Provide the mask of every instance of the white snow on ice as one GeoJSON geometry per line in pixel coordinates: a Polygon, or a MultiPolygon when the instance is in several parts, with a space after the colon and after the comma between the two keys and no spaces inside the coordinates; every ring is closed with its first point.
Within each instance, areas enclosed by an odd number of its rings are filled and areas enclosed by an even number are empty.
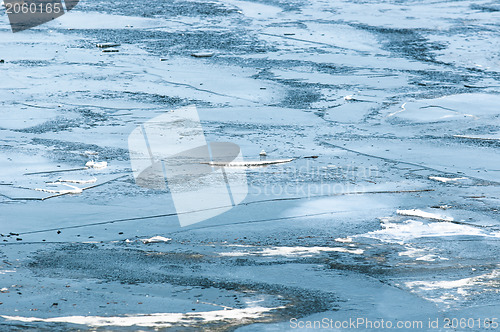
{"type": "Polygon", "coordinates": [[[451,178],[443,177],[433,176],[429,176],[429,179],[437,181],[446,183],[449,182],[453,182],[461,180],[464,180],[468,178],[464,177],[457,177],[451,178]]]}
{"type": "Polygon", "coordinates": [[[406,256],[411,258],[415,258],[416,261],[426,261],[430,262],[438,260],[436,259],[443,260],[450,260],[447,258],[441,257],[435,254],[430,253],[431,249],[426,249],[416,248],[409,246],[406,247],[407,250],[399,253],[398,255],[401,256],[406,256]]]}
{"type": "Polygon", "coordinates": [[[89,180],[73,180],[59,179],[57,180],[58,181],[46,183],[51,185],[54,184],[68,183],[81,184],[92,184],[97,182],[97,178],[93,177],[95,178],[93,178],[89,180]]]}
{"type": "Polygon", "coordinates": [[[154,243],[159,243],[164,242],[166,243],[171,241],[173,239],[160,236],[155,236],[153,237],[139,240],[141,241],[145,244],[154,243]]]}
{"type": "Polygon", "coordinates": [[[345,237],[347,238],[336,238],[335,241],[343,243],[350,243],[354,240],[350,237],[345,237]]]}
{"type": "Polygon", "coordinates": [[[403,284],[414,292],[431,292],[423,297],[433,302],[442,303],[446,303],[447,300],[454,299],[458,296],[465,296],[469,295],[473,292],[482,292],[489,288],[491,291],[495,291],[500,285],[499,279],[500,275],[500,270],[495,270],[478,276],[452,280],[428,281],[412,281],[406,282],[403,284]],[[480,287],[474,291],[474,287],[480,287]],[[443,294],[440,290],[445,291],[443,294]],[[454,292],[454,294],[449,292],[454,292]]]}
{"type": "Polygon", "coordinates": [[[386,242],[403,244],[407,241],[418,238],[429,237],[462,236],[472,236],[495,237],[500,236],[496,233],[488,233],[475,227],[446,222],[441,222],[425,223],[421,221],[411,220],[407,220],[403,222],[392,222],[392,218],[383,218],[381,225],[382,229],[355,236],[357,237],[374,238],[386,242]]]}
{"type": "Polygon", "coordinates": [[[193,313],[164,313],[142,314],[130,315],[114,317],[94,316],[70,316],[47,318],[12,316],[0,316],[8,320],[24,322],[68,323],[92,326],[93,327],[116,326],[134,326],[164,328],[170,327],[181,321],[186,325],[214,322],[226,320],[240,320],[255,319],[261,317],[266,313],[276,309],[280,309],[283,307],[272,308],[254,307],[252,308],[221,310],[193,313]]]}
{"type": "Polygon", "coordinates": [[[220,253],[221,256],[225,256],[236,257],[252,255],[273,256],[283,256],[290,257],[294,256],[309,257],[319,254],[323,252],[339,252],[355,254],[359,255],[363,254],[364,250],[360,249],[350,249],[339,247],[301,247],[298,246],[294,247],[278,247],[266,248],[262,250],[231,252],[220,253]]]}

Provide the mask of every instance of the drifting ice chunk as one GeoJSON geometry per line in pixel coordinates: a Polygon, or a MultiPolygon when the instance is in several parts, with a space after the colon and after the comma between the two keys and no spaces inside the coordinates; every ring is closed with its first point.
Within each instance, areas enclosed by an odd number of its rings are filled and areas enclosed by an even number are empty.
{"type": "Polygon", "coordinates": [[[255,167],[271,165],[291,162],[295,159],[291,158],[289,159],[271,160],[267,161],[263,160],[264,161],[256,161],[226,162],[203,162],[200,164],[206,164],[211,166],[226,167],[255,167]]]}
{"type": "Polygon", "coordinates": [[[443,177],[433,176],[429,176],[429,179],[437,181],[446,183],[449,182],[453,182],[455,181],[468,179],[465,177],[457,177],[451,178],[443,177]]]}
{"type": "Polygon", "coordinates": [[[98,155],[98,152],[94,151],[90,151],[88,150],[83,153],[85,155],[90,155],[88,156],[93,155],[98,155]]]}
{"type": "Polygon", "coordinates": [[[500,137],[497,135],[492,135],[494,136],[488,135],[475,136],[459,135],[453,135],[453,137],[457,138],[461,138],[475,140],[495,141],[496,141],[500,140],[500,137]]]}
{"type": "Polygon", "coordinates": [[[89,161],[84,165],[88,168],[101,169],[107,168],[107,162],[104,161],[102,162],[89,161]]]}
{"type": "Polygon", "coordinates": [[[190,55],[197,58],[210,57],[211,57],[215,54],[211,52],[199,52],[197,53],[193,53],[190,55]]]}
{"type": "Polygon", "coordinates": [[[107,48],[120,46],[120,44],[118,43],[99,43],[95,45],[99,48],[107,48]]]}
{"type": "Polygon", "coordinates": [[[163,237],[161,236],[154,236],[154,237],[147,239],[141,239],[141,240],[144,244],[153,243],[168,242],[172,240],[173,239],[163,237]]]}

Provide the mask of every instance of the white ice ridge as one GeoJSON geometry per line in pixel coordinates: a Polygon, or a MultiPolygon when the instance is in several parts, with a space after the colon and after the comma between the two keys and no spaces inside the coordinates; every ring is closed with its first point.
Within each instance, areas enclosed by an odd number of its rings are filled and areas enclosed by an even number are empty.
{"type": "Polygon", "coordinates": [[[288,158],[290,159],[284,159],[261,161],[244,161],[222,162],[204,162],[201,164],[207,164],[211,166],[226,167],[254,167],[272,165],[277,164],[286,163],[290,162],[294,160],[293,158],[288,158]]]}
{"type": "Polygon", "coordinates": [[[391,117],[395,115],[404,111],[406,111],[406,108],[405,107],[407,103],[403,103],[401,106],[401,109],[388,115],[388,117],[391,117]]]}
{"type": "Polygon", "coordinates": [[[451,178],[443,177],[433,176],[429,176],[429,179],[437,181],[446,183],[449,182],[453,182],[455,181],[468,179],[465,177],[457,177],[451,178]]]}
{"type": "Polygon", "coordinates": [[[79,194],[83,192],[83,189],[66,183],[60,183],[72,189],[60,190],[56,190],[44,189],[36,188],[35,190],[49,193],[58,194],[79,194]]]}
{"type": "Polygon", "coordinates": [[[296,247],[279,247],[265,248],[262,250],[244,251],[232,252],[228,252],[220,253],[221,256],[239,257],[244,256],[251,255],[274,256],[285,256],[289,257],[293,256],[310,257],[319,254],[323,252],[341,252],[361,255],[365,251],[361,249],[351,249],[340,247],[302,247],[298,246],[296,247]]]}
{"type": "Polygon", "coordinates": [[[449,222],[454,221],[454,218],[447,216],[437,214],[423,211],[418,209],[411,209],[409,210],[397,210],[397,214],[405,216],[409,216],[418,217],[435,220],[447,221],[449,222]]]}
{"type": "Polygon", "coordinates": [[[161,236],[155,236],[150,238],[144,239],[139,240],[141,241],[145,244],[152,243],[169,242],[173,239],[169,238],[166,238],[161,236]]]}
{"type": "Polygon", "coordinates": [[[500,140],[500,138],[498,135],[494,136],[476,136],[458,135],[453,135],[453,137],[458,138],[463,138],[477,140],[486,140],[495,141],[500,140]]]}
{"type": "Polygon", "coordinates": [[[97,178],[93,177],[95,178],[93,178],[89,180],[72,180],[58,179],[57,181],[48,183],[46,184],[60,184],[65,183],[84,184],[92,184],[97,182],[97,178]]]}
{"type": "Polygon", "coordinates": [[[207,323],[228,320],[247,320],[256,319],[261,317],[272,310],[284,308],[282,307],[271,308],[257,307],[252,308],[221,310],[193,313],[163,313],[141,314],[110,317],[100,316],[68,316],[47,318],[12,316],[1,315],[1,317],[7,320],[25,322],[65,323],[85,325],[94,327],[115,326],[120,326],[124,327],[133,326],[148,327],[165,328],[172,327],[174,324],[182,322],[183,325],[196,325],[202,323],[207,323]]]}

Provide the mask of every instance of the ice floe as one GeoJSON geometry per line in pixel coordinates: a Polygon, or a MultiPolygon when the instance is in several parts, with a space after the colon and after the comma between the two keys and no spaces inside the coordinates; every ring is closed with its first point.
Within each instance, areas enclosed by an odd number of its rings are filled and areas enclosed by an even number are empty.
{"type": "Polygon", "coordinates": [[[214,53],[212,52],[200,52],[196,53],[192,53],[191,56],[198,58],[205,58],[214,56],[214,53]]]}
{"type": "Polygon", "coordinates": [[[171,241],[173,239],[160,236],[155,236],[153,237],[139,240],[145,244],[154,243],[159,243],[163,242],[166,243],[171,241]]]}
{"type": "Polygon", "coordinates": [[[464,177],[454,177],[450,178],[446,177],[433,176],[429,176],[429,179],[436,181],[442,182],[444,183],[451,182],[455,182],[460,180],[464,180],[468,178],[464,177]]]}
{"type": "Polygon", "coordinates": [[[397,210],[397,214],[405,216],[419,217],[433,220],[450,221],[448,222],[454,221],[454,218],[434,213],[427,212],[417,209],[411,209],[409,210],[397,210]]]}
{"type": "Polygon", "coordinates": [[[417,261],[426,261],[430,262],[438,260],[448,260],[450,259],[431,253],[434,249],[424,248],[426,249],[420,248],[415,248],[410,246],[406,246],[407,251],[403,251],[399,253],[398,252],[398,256],[406,256],[412,258],[413,258],[417,261]]]}
{"type": "Polygon", "coordinates": [[[107,168],[108,165],[107,162],[104,161],[102,162],[88,161],[85,165],[85,167],[89,168],[98,169],[102,169],[107,168]]]}
{"type": "Polygon", "coordinates": [[[55,194],[62,194],[60,195],[69,194],[80,194],[82,193],[84,189],[65,183],[61,183],[61,184],[70,188],[72,189],[53,190],[51,189],[36,188],[35,190],[38,191],[50,193],[55,194]]]}
{"type": "Polygon", "coordinates": [[[473,136],[465,135],[453,135],[453,137],[457,138],[461,138],[475,140],[495,141],[499,141],[500,140],[500,136],[498,135],[477,135],[473,136]]]}
{"type": "Polygon", "coordinates": [[[413,122],[422,123],[446,121],[467,120],[467,121],[496,115],[498,111],[498,105],[500,97],[496,95],[476,93],[477,94],[460,94],[431,99],[413,101],[404,103],[399,110],[393,112],[388,115],[389,118],[396,118],[413,122]]]}

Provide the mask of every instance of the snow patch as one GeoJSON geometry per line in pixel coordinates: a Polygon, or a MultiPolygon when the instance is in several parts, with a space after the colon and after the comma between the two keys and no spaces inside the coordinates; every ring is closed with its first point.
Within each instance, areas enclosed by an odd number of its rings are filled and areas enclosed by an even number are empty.
{"type": "Polygon", "coordinates": [[[423,249],[415,248],[408,246],[406,251],[401,252],[397,255],[402,256],[406,256],[411,258],[415,258],[416,261],[428,261],[430,262],[438,260],[436,259],[444,260],[448,260],[448,258],[441,257],[435,254],[429,253],[434,249],[423,249]]]}
{"type": "Polygon", "coordinates": [[[468,178],[464,177],[457,177],[451,178],[443,177],[433,176],[429,176],[429,179],[437,181],[446,183],[449,182],[453,182],[461,180],[464,180],[468,178]]]}
{"type": "Polygon", "coordinates": [[[66,323],[84,325],[95,327],[114,326],[120,326],[124,327],[133,326],[167,328],[182,321],[186,325],[197,325],[201,323],[208,323],[227,320],[243,320],[256,319],[261,317],[272,310],[284,308],[282,307],[272,308],[256,307],[251,308],[215,310],[213,311],[194,313],[165,313],[143,314],[130,315],[110,317],[100,316],[68,316],[48,318],[9,316],[4,315],[0,316],[6,320],[23,322],[27,323],[32,322],[61,323],[66,323]]]}
{"type": "Polygon", "coordinates": [[[404,244],[407,241],[414,239],[426,237],[464,236],[472,236],[495,237],[499,236],[495,233],[487,233],[475,227],[447,222],[445,223],[441,222],[427,223],[410,219],[403,222],[391,222],[391,218],[384,218],[381,224],[382,229],[355,236],[357,237],[374,238],[384,242],[404,244]]]}
{"type": "Polygon", "coordinates": [[[350,243],[354,240],[350,237],[345,237],[347,238],[336,238],[335,241],[343,243],[350,243]]]}
{"type": "Polygon", "coordinates": [[[58,179],[58,181],[46,183],[50,185],[55,185],[64,183],[83,184],[92,184],[97,182],[97,178],[93,177],[95,178],[93,178],[89,180],[72,180],[58,179]]]}
{"type": "MultiPolygon", "coordinates": [[[[493,270],[491,272],[478,276],[454,280],[430,281],[416,281],[406,282],[405,286],[413,290],[426,291],[434,292],[438,290],[450,290],[455,289],[458,295],[466,295],[470,293],[467,290],[475,286],[481,286],[481,288],[488,287],[498,287],[500,284],[499,280],[500,274],[500,270],[493,270]]],[[[442,302],[441,299],[432,299],[436,302],[442,302]]]]}
{"type": "Polygon", "coordinates": [[[294,257],[292,256],[309,257],[319,254],[323,252],[339,252],[355,254],[360,255],[364,253],[364,250],[360,249],[350,249],[339,247],[298,247],[280,247],[264,248],[263,250],[242,252],[232,252],[220,253],[221,256],[239,257],[244,256],[252,255],[273,256],[279,256],[294,257]]]}

